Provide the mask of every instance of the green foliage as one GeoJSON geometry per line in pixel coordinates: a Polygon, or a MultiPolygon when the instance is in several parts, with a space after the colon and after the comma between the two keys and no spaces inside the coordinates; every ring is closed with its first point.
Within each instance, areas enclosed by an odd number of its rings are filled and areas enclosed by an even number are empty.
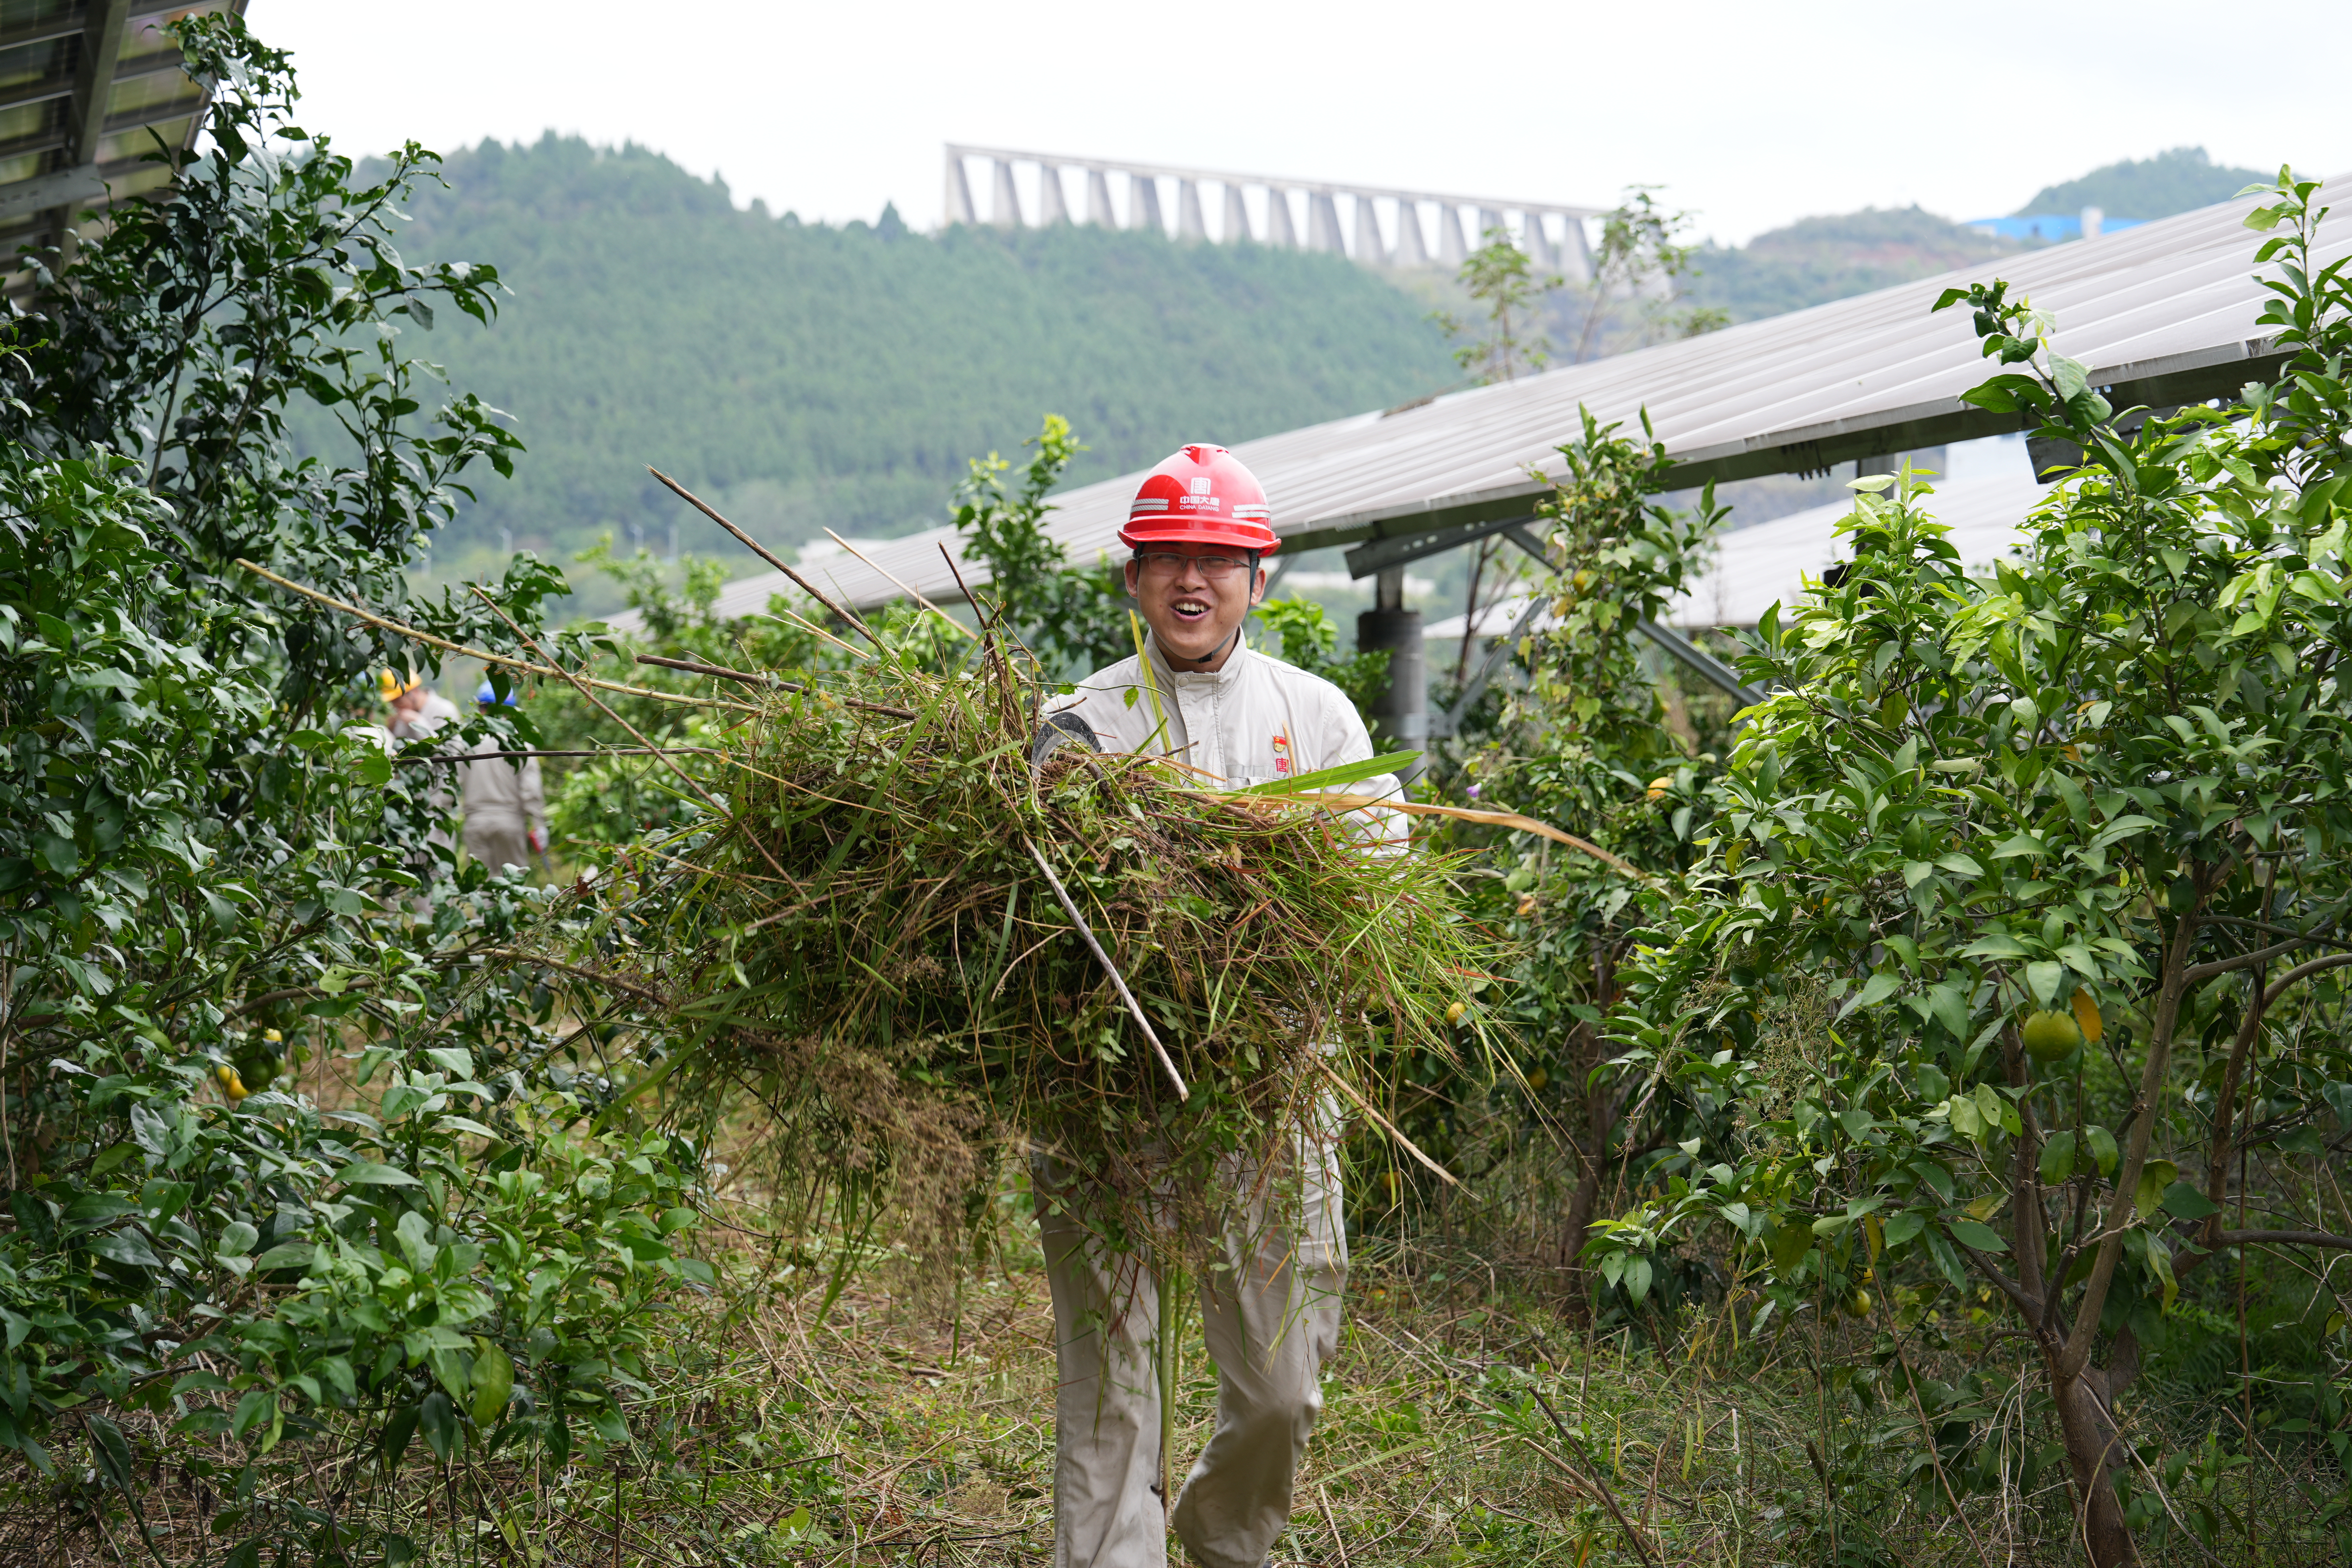
{"type": "MultiPolygon", "coordinates": [[[[688,554],[681,558],[675,589],[669,570],[645,550],[621,557],[608,533],[575,559],[611,576],[640,619],[643,634],[625,637],[600,634],[585,640],[583,673],[650,690],[680,694],[708,689],[709,681],[635,659],[639,652],[740,670],[838,668],[852,656],[809,627],[774,611],[794,607],[772,599],[770,611],[730,619],[718,614],[716,601],[729,574],[723,562],[688,554]]],[[[666,837],[702,819],[708,808],[657,756],[634,754],[580,761],[551,758],[546,764],[550,826],[554,848],[578,868],[609,868],[632,845],[666,837]]],[[[592,705],[568,684],[537,684],[528,701],[535,728],[552,750],[711,744],[726,721],[674,702],[606,691],[592,705]]]]}
{"type": "Polygon", "coordinates": [[[1681,1111],[1669,1101],[1633,1102],[1641,1080],[1611,1070],[1599,1026],[1616,994],[1615,972],[1640,921],[1639,875],[1676,871],[1695,858],[1689,837],[1716,763],[1675,731],[1670,681],[1635,626],[1658,616],[1703,565],[1709,538],[1723,518],[1710,493],[1688,513],[1661,504],[1668,463],[1655,439],[1634,439],[1586,416],[1580,440],[1563,447],[1564,476],[1537,507],[1548,563],[1534,590],[1551,619],[1510,652],[1520,679],[1480,707],[1439,777],[1441,792],[1459,805],[1515,810],[1567,828],[1618,858],[1617,865],[1538,839],[1480,829],[1459,834],[1483,843],[1482,877],[1468,885],[1479,915],[1510,935],[1509,962],[1487,1000],[1515,1037],[1516,1078],[1484,1098],[1442,1060],[1418,1063],[1416,1077],[1430,1108],[1407,1126],[1467,1170],[1507,1166],[1508,1149],[1536,1151],[1542,1173],[1506,1200],[1522,1223],[1562,1226],[1570,1258],[1602,1197],[1604,1175],[1664,1141],[1681,1111]]]}
{"type": "MultiPolygon", "coordinates": [[[[1523,369],[1531,374],[1545,368],[1550,346],[1538,331],[1529,335],[1540,298],[1564,281],[1559,276],[1537,277],[1528,255],[1501,228],[1488,230],[1482,246],[1464,259],[1457,280],[1487,310],[1479,337],[1453,350],[1454,359],[1475,385],[1514,380],[1523,369]]],[[[1474,331],[1473,324],[1441,311],[1432,316],[1450,338],[1462,338],[1474,331]]]]}
{"type": "Polygon", "coordinates": [[[2149,220],[2171,216],[2227,200],[2249,184],[2266,182],[2262,171],[2214,165],[2203,147],[2178,147],[2139,161],[2125,160],[2095,170],[2076,179],[2044,187],[2014,215],[2073,214],[2088,205],[2097,205],[2109,216],[2149,220]]]}
{"type": "Polygon", "coordinates": [[[2086,464],[2034,510],[2025,556],[1969,579],[1914,475],[1859,479],[1844,579],[1760,626],[1743,672],[1774,694],[1752,713],[1698,839],[1708,858],[1661,896],[1619,1028],[1629,1066],[1677,1086],[1696,1135],[1654,1165],[1660,1194],[1612,1222],[1601,1267],[1616,1279],[1663,1244],[1717,1226],[1786,1309],[1896,1267],[1998,1291],[2047,1369],[2098,1562],[2128,1548],[2127,1494],[2099,1406],[2074,1394],[2103,1336],[2159,1345],[2193,1273],[2230,1244],[2223,1199],[2252,1227],[2306,1228],[2323,1182],[2323,1129],[2352,1110],[2333,933],[2352,905],[2340,849],[2352,826],[2346,711],[2336,672],[2347,638],[2344,358],[2352,342],[2344,266],[2313,257],[2314,186],[2284,176],[2249,225],[2275,233],[2256,258],[2281,264],[2264,321],[2298,356],[2277,385],[2250,385],[2241,406],[2147,419],[2127,435],[2076,363],[2051,347],[2049,321],[1996,282],[1944,297],[1971,307],[1986,355],[2013,366],[1969,396],[2084,449],[2086,464]],[[2071,1010],[2094,1045],[2053,1064],[2028,1057],[2018,1026],[2042,1009],[2071,1010]]]}
{"type": "MultiPolygon", "coordinates": [[[[373,700],[373,672],[413,651],[282,597],[235,565],[244,556],[469,642],[510,645],[504,622],[473,596],[404,605],[406,563],[481,468],[505,471],[516,445],[475,396],[452,394],[424,417],[436,373],[401,345],[446,310],[487,320],[499,292],[488,267],[405,265],[389,241],[399,204],[433,159],[411,145],[375,185],[289,124],[291,75],[232,15],[179,23],[189,69],[212,86],[205,154],[173,153],[175,184],[116,212],[62,279],[40,275],[39,314],[8,321],[0,450],[0,1134],[12,1224],[0,1237],[0,1444],[56,1486],[49,1506],[146,1526],[143,1499],[163,1451],[236,1501],[216,1527],[240,1557],[348,1559],[377,1529],[347,1525],[315,1456],[420,1428],[438,1461],[524,1439],[563,1448],[575,1415],[616,1440],[646,1301],[694,1272],[669,1247],[697,1160],[685,1143],[566,1128],[612,1098],[605,1077],[573,1071],[592,1001],[571,1003],[489,958],[549,914],[544,899],[453,865],[431,774],[352,717],[373,700]],[[284,431],[299,407],[333,437],[298,461],[284,431]]],[[[524,556],[497,596],[528,627],[562,579],[524,556]]],[[[528,721],[497,717],[468,732],[529,739],[528,721]]]]}
{"type": "Polygon", "coordinates": [[[1003,618],[1005,628],[1050,676],[1082,677],[1127,655],[1134,647],[1122,564],[1107,557],[1084,569],[1072,569],[1063,547],[1043,530],[1050,493],[1083,446],[1076,441],[1066,419],[1048,413],[1038,436],[1025,444],[1036,449],[1015,492],[1003,482],[1011,465],[994,452],[969,461],[967,477],[956,490],[952,523],[991,571],[985,596],[1003,618]]]}
{"type": "Polygon", "coordinates": [[[1342,658],[1338,652],[1339,628],[1329,622],[1323,605],[1310,598],[1265,599],[1253,613],[1278,642],[1279,656],[1284,661],[1332,682],[1362,711],[1385,687],[1390,653],[1388,649],[1357,650],[1342,658]]]}
{"type": "MultiPolygon", "coordinates": [[[[1255,246],[1187,246],[1153,235],[1087,226],[888,235],[860,222],[838,228],[735,210],[723,185],[694,178],[657,153],[550,136],[529,147],[488,142],[448,159],[449,191],[420,194],[401,245],[409,257],[498,256],[511,295],[496,331],[444,331],[440,351],[454,373],[511,415],[534,450],[514,483],[488,495],[436,549],[445,560],[497,545],[500,528],[545,552],[577,551],[603,530],[658,542],[680,514],[642,465],[673,473],[773,548],[821,537],[820,523],[854,537],[935,523],[971,453],[1010,447],[1044,407],[1065,411],[1093,444],[1070,472],[1082,482],[1150,465],[1182,438],[1232,442],[1402,401],[1452,379],[1442,339],[1412,300],[1343,258],[1255,246]]],[[[735,552],[689,515],[680,542],[735,552]]]]}
{"type": "Polygon", "coordinates": [[[1592,250],[1591,276],[1579,287],[1580,319],[1571,362],[1576,363],[1666,339],[1696,336],[1727,325],[1730,318],[1712,306],[1689,302],[1686,296],[1696,275],[1696,248],[1684,238],[1691,225],[1690,214],[1661,208],[1651,186],[1629,186],[1618,205],[1601,216],[1601,241],[1592,250]]]}

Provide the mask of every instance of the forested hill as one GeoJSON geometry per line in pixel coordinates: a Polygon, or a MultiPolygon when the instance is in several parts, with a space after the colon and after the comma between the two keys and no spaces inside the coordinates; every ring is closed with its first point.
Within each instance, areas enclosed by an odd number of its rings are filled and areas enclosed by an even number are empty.
{"type": "Polygon", "coordinates": [[[1696,257],[1699,276],[1691,291],[1695,300],[1726,310],[1734,322],[1756,320],[1906,282],[2020,250],[2021,244],[1983,234],[1916,206],[1809,217],[1757,236],[1744,247],[1705,246],[1696,257]]]}
{"type": "Polygon", "coordinates": [[[1066,414],[1090,447],[1072,479],[1097,479],[1150,462],[1184,439],[1239,440],[1400,402],[1451,384],[1458,374],[1423,304],[1341,258],[1244,246],[1174,245],[1156,237],[1085,227],[919,236],[896,221],[831,227],[733,207],[727,191],[644,149],[607,150],[551,135],[529,147],[488,142],[448,159],[448,190],[420,193],[403,249],[410,258],[490,261],[514,293],[492,329],[444,318],[424,349],[514,418],[530,449],[512,483],[492,483],[436,552],[440,571],[487,569],[506,529],[515,545],[566,555],[605,529],[665,548],[675,520],[683,547],[714,551],[719,536],[645,476],[649,462],[737,510],[756,531],[779,543],[818,538],[821,524],[855,536],[937,522],[967,458],[995,448],[1013,454],[1047,410],[1066,414]]]}
{"type": "Polygon", "coordinates": [[[2126,160],[2101,167],[2080,178],[2044,187],[2018,210],[2018,216],[2074,213],[2087,205],[2100,205],[2109,216],[2151,221],[2229,199],[2246,185],[2271,178],[2265,171],[2214,164],[2202,146],[2175,148],[2139,161],[2126,160]]]}

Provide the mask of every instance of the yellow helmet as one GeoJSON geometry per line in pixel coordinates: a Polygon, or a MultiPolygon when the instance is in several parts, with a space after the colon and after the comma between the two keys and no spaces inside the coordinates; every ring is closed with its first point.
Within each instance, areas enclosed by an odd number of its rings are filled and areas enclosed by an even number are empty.
{"type": "Polygon", "coordinates": [[[380,671],[378,683],[382,700],[388,704],[400,696],[422,684],[420,679],[402,676],[390,669],[380,671]]]}

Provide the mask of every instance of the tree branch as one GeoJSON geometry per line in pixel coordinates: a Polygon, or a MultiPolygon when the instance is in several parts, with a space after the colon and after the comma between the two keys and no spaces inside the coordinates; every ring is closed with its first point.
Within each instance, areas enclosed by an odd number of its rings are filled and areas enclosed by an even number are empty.
{"type": "MultiPolygon", "coordinates": [[[[2012,1177],[2013,1205],[2012,1239],[2021,1295],[2038,1300],[2042,1306],[2034,1320],[2037,1330],[2042,1327],[2040,1315],[2047,1313],[2052,1298],[2043,1277],[2048,1222],[2038,1170],[2042,1134],[2029,1096],[2019,1100],[2021,1135],[2018,1140],[2012,1177]]],[[[2013,1088],[2023,1089],[2030,1080],[2015,1023],[2005,1026],[2001,1037],[2004,1071],[2013,1088]]]]}
{"type": "MultiPolygon", "coordinates": [[[[2164,1081],[2179,1010],[2193,972],[2187,961],[2200,927],[2195,909],[2179,919],[2165,967],[2166,977],[2155,1017],[2128,1136],[2128,1150],[2117,1174],[2103,1228],[2106,1232],[2078,1304],[2071,1333],[2053,1369],[2053,1383],[2062,1388],[2080,1374],[2089,1360],[2115,1270],[2120,1260],[2125,1232],[2134,1213],[2137,1185],[2146,1163],[2155,1119],[2151,1113],[2164,1081]]],[[[2200,887],[2200,904],[2207,889],[2200,887]]]]}
{"type": "Polygon", "coordinates": [[[2037,1325],[2041,1322],[2042,1304],[2040,1300],[2027,1291],[2021,1282],[2004,1273],[1995,1266],[1990,1257],[1953,1237],[1952,1244],[1965,1254],[1979,1272],[2011,1299],[2029,1322],[2037,1325]]]}
{"type": "Polygon", "coordinates": [[[2276,1003],[2289,987],[2314,973],[2352,963],[2352,952],[2331,954],[2306,962],[2289,970],[2266,990],[2263,997],[2263,1005],[2265,1010],[2276,1003]]]}
{"type": "Polygon", "coordinates": [[[2326,940],[2315,933],[2310,936],[2299,937],[2245,953],[2189,967],[2182,973],[2183,986],[2193,986],[2222,973],[2263,964],[2296,949],[2326,940]]]}
{"type": "Polygon", "coordinates": [[[2214,1240],[2224,1246],[2265,1244],[2352,1250],[2352,1236],[2308,1230],[2225,1230],[2218,1233],[2214,1240]]]}

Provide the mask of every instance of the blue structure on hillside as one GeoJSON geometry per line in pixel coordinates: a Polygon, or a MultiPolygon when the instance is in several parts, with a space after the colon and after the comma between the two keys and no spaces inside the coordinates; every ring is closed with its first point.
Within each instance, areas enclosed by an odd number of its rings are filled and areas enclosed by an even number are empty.
{"type": "Polygon", "coordinates": [[[2053,243],[2084,237],[2096,238],[2102,234],[2136,226],[2145,220],[2106,216],[2095,207],[2087,207],[2074,215],[2038,215],[1972,220],[1966,226],[1975,231],[2012,239],[2053,243]]]}

